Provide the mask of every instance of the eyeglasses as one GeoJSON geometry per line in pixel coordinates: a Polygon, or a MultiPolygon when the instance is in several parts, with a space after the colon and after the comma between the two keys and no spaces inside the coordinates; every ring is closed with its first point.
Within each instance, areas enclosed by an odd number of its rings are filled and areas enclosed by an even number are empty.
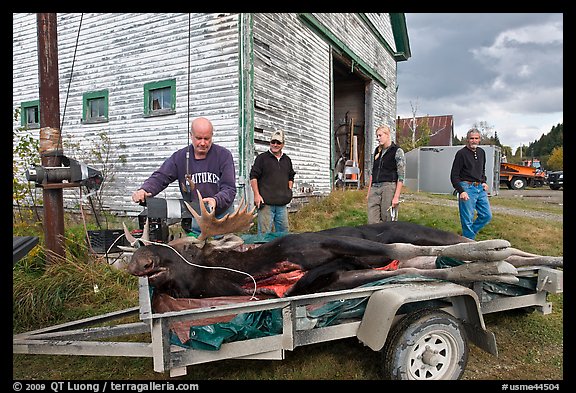
{"type": "Polygon", "coordinates": [[[277,145],[281,145],[284,143],[277,140],[272,140],[271,139],[270,144],[277,145]]]}

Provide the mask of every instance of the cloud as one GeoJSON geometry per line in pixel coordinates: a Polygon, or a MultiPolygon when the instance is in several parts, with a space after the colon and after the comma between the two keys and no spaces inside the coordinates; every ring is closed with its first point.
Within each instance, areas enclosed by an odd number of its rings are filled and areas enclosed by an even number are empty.
{"type": "Polygon", "coordinates": [[[563,122],[563,14],[516,14],[504,13],[482,14],[469,13],[465,14],[405,14],[412,56],[409,60],[398,64],[398,117],[411,117],[414,107],[417,111],[417,116],[454,115],[456,135],[460,137],[475,123],[484,121],[493,126],[502,144],[515,148],[538,139],[556,125],[563,122]]]}

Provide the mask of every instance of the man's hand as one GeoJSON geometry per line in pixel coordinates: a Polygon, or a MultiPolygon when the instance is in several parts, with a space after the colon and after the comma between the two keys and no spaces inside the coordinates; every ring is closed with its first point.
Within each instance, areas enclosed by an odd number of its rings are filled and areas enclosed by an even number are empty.
{"type": "Polygon", "coordinates": [[[145,202],[146,197],[150,197],[152,194],[142,189],[139,189],[132,194],[132,201],[136,203],[145,202]]]}
{"type": "Polygon", "coordinates": [[[394,196],[391,203],[391,206],[395,208],[398,207],[399,203],[401,202],[399,198],[399,197],[394,196]]]}
{"type": "Polygon", "coordinates": [[[210,211],[215,211],[217,203],[216,202],[215,198],[211,197],[206,197],[202,199],[203,204],[204,203],[207,203],[210,207],[212,210],[210,211]]]}
{"type": "Polygon", "coordinates": [[[465,201],[469,200],[470,199],[468,194],[466,193],[468,192],[463,192],[459,194],[459,198],[465,201]]]}
{"type": "Polygon", "coordinates": [[[254,202],[255,206],[259,209],[261,204],[262,206],[264,203],[264,201],[261,195],[259,195],[254,197],[254,202]]]}

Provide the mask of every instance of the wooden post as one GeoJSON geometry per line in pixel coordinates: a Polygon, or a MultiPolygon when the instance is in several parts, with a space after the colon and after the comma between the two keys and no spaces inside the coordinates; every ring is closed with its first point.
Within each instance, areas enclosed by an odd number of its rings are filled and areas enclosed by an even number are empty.
{"type": "MultiPolygon", "coordinates": [[[[57,13],[37,13],[38,56],[39,83],[41,142],[48,142],[40,148],[41,164],[46,167],[60,167],[62,162],[62,145],[60,133],[60,124],[58,58],[57,31],[57,13]]],[[[58,259],[65,257],[64,241],[63,237],[64,233],[63,188],[43,188],[44,216],[44,242],[47,252],[47,262],[54,262],[58,259]]]]}
{"type": "Polygon", "coordinates": [[[354,120],[355,119],[351,118],[350,135],[350,160],[353,160],[353,146],[354,128],[354,120]]]}

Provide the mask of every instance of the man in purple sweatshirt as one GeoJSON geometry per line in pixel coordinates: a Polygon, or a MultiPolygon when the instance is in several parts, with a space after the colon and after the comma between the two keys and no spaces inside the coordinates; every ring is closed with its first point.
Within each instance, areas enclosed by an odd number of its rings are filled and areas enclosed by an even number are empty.
{"type": "MultiPolygon", "coordinates": [[[[219,218],[233,211],[233,203],[236,195],[235,174],[235,167],[232,154],[228,149],[213,143],[213,124],[203,116],[192,120],[190,133],[192,144],[175,152],[150,176],[132,196],[132,200],[137,203],[144,202],[146,197],[151,197],[158,194],[174,181],[178,181],[179,186],[183,199],[189,202],[198,202],[196,190],[199,190],[203,198],[203,202],[216,211],[216,216],[219,218]]],[[[183,219],[183,226],[187,230],[197,234],[201,231],[193,218],[191,228],[187,229],[183,219]]]]}

